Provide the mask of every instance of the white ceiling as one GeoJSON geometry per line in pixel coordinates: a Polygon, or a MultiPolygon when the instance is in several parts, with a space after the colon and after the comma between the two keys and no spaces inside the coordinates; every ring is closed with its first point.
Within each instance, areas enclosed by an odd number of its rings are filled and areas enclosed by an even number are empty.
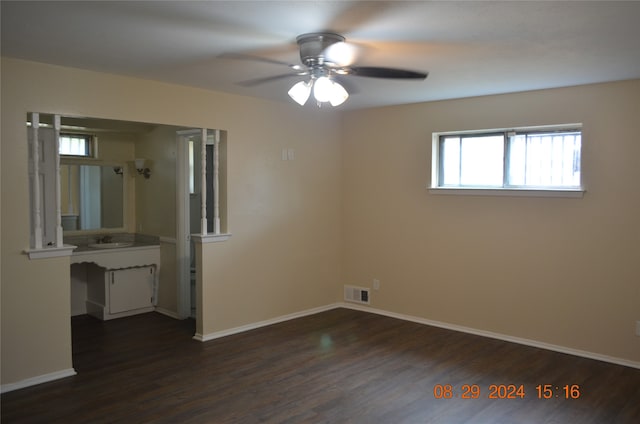
{"type": "Polygon", "coordinates": [[[1,55],[48,63],[139,77],[286,102],[291,101],[285,93],[300,77],[288,78],[250,87],[237,85],[243,81],[292,72],[287,66],[259,61],[234,59],[220,56],[237,53],[290,63],[300,63],[295,38],[302,33],[330,30],[341,34],[361,48],[357,65],[391,67],[430,72],[426,81],[400,81],[349,76],[347,89],[353,94],[340,108],[347,109],[418,102],[609,81],[640,78],[640,2],[589,1],[533,2],[448,1],[444,2],[374,1],[131,1],[15,2],[1,0],[1,55]]]}

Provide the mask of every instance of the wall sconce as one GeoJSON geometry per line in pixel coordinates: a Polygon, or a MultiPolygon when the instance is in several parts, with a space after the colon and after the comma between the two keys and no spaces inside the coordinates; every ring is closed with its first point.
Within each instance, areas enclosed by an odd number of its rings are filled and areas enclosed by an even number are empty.
{"type": "Polygon", "coordinates": [[[115,166],[117,167],[113,167],[113,170],[115,174],[119,175],[123,175],[123,168],[119,166],[115,166]]]}
{"type": "Polygon", "coordinates": [[[137,158],[136,160],[135,158],[135,167],[139,175],[144,175],[145,179],[151,178],[150,177],[150,171],[149,167],[145,168],[145,159],[141,158],[137,158]]]}

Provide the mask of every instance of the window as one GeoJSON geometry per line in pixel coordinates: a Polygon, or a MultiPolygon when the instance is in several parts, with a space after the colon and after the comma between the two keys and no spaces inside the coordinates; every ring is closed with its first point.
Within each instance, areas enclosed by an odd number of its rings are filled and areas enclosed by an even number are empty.
{"type": "Polygon", "coordinates": [[[86,134],[69,134],[61,133],[59,139],[59,154],[63,156],[69,156],[92,157],[94,156],[94,137],[86,134]]]}
{"type": "Polygon", "coordinates": [[[533,128],[451,133],[436,133],[433,137],[433,171],[431,188],[438,189],[533,190],[582,191],[581,174],[581,125],[571,125],[560,127],[533,128]]]}

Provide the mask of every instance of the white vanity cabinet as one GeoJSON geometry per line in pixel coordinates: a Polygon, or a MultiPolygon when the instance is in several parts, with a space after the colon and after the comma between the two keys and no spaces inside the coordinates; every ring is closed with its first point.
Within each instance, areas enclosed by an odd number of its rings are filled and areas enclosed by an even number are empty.
{"type": "Polygon", "coordinates": [[[160,250],[159,245],[154,246],[134,246],[125,248],[98,250],[88,250],[76,252],[72,255],[72,263],[86,264],[86,313],[102,320],[107,320],[154,311],[157,295],[158,274],[160,266],[160,250]]]}
{"type": "Polygon", "coordinates": [[[90,276],[91,283],[87,285],[87,313],[100,319],[107,320],[147,312],[153,311],[153,288],[155,276],[155,267],[151,266],[144,267],[112,270],[96,267],[91,267],[90,276]]]}

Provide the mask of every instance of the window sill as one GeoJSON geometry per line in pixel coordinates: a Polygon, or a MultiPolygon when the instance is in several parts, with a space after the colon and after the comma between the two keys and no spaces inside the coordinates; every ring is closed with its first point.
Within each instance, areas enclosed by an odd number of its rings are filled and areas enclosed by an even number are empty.
{"type": "Polygon", "coordinates": [[[41,259],[57,257],[72,256],[73,250],[78,247],[74,245],[64,245],[61,247],[50,247],[38,249],[27,249],[23,252],[28,255],[30,260],[37,259],[41,259]]]}
{"type": "Polygon", "coordinates": [[[500,197],[504,196],[517,197],[546,197],[569,198],[583,198],[585,189],[534,189],[520,188],[516,189],[502,188],[451,188],[429,187],[428,189],[431,194],[444,195],[486,196],[496,196],[500,197]]]}

